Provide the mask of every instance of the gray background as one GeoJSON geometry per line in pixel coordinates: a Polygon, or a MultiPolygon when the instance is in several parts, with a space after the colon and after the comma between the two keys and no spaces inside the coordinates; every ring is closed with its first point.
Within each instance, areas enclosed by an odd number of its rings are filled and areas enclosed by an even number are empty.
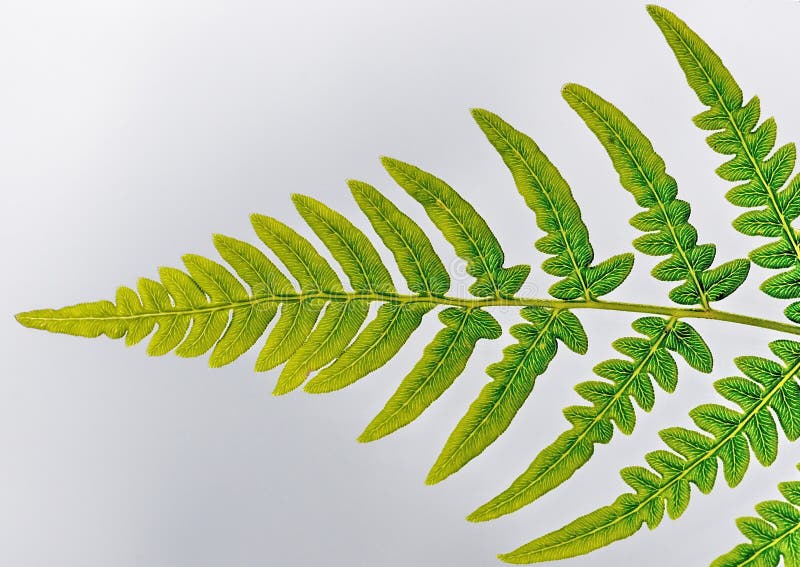
{"type": "MultiPolygon", "coordinates": [[[[127,350],[119,341],[82,339],[25,330],[11,319],[17,311],[112,297],[117,285],[155,276],[158,265],[176,265],[186,251],[214,256],[210,235],[215,231],[255,241],[247,220],[251,211],[273,215],[303,229],[288,195],[304,192],[334,205],[367,230],[343,182],[351,176],[375,183],[423,225],[454,272],[456,293],[468,286],[460,264],[415,203],[391,183],[376,159],[382,153],[415,163],[445,178],[476,206],[504,244],[508,264],[542,262],[532,243],[540,234],[500,161],[467,114],[470,106],[488,107],[535,137],[573,186],[600,258],[628,250],[636,233],[626,222],[637,210],[630,195],[620,189],[606,155],[558,94],[563,82],[580,81],[615,102],[651,137],[692,206],[702,241],[719,243],[718,261],[743,256],[758,244],[728,227],[737,211],[722,198],[729,186],[712,172],[723,159],[709,150],[689,118],[701,109],[641,2],[338,2],[5,2],[0,10],[0,237],[4,243],[0,373],[0,564],[20,566],[306,566],[497,565],[495,556],[613,499],[624,488],[617,469],[642,462],[644,452],[660,446],[656,431],[671,424],[688,425],[687,410],[715,398],[710,377],[681,366],[681,386],[672,397],[660,392],[656,407],[628,438],[620,434],[566,485],[522,511],[489,524],[471,525],[462,516],[503,488],[566,426],[560,409],[578,401],[572,386],[590,377],[593,364],[612,355],[610,340],[630,333],[630,314],[581,312],[592,343],[587,357],[561,352],[507,433],[479,458],[438,487],[424,487],[423,479],[446,437],[487,378],[483,370],[510,340],[484,341],[456,385],[417,422],[385,440],[362,446],[353,440],[379,409],[440,324],[431,314],[397,359],[355,386],[330,396],[270,396],[278,372],[252,373],[257,348],[225,369],[209,370],[206,359],[148,358],[142,345],[127,350]]],[[[800,7],[795,1],[666,1],[720,52],[747,93],[760,93],[765,114],[779,117],[779,142],[800,131],[795,68],[800,7]]],[[[564,565],[703,565],[741,540],[732,518],[751,513],[754,503],[777,495],[776,482],[798,478],[799,449],[782,440],[779,461],[768,470],[755,463],[735,492],[720,480],[712,496],[696,495],[684,518],[564,565]]],[[[765,354],[774,332],[700,322],[717,358],[714,378],[732,374],[735,353],[765,354]]],[[[634,273],[613,298],[664,303],[667,287],[647,275],[657,260],[638,254],[634,273]]],[[[781,305],[756,289],[767,273],[755,268],[743,289],[719,308],[781,318],[781,305]]],[[[552,280],[534,269],[525,291],[543,295],[552,280]]],[[[518,319],[510,310],[497,313],[505,327],[518,319]]]]}

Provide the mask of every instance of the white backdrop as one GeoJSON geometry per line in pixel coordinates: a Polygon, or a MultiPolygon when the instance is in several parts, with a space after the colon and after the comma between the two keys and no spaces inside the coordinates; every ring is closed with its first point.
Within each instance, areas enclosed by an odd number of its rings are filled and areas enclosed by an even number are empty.
{"type": "MultiPolygon", "coordinates": [[[[559,96],[562,83],[582,82],[621,107],[651,138],[692,207],[701,242],[717,242],[719,262],[743,255],[760,243],[734,232],[729,223],[739,212],[723,199],[729,185],[713,174],[723,158],[713,153],[689,119],[702,109],[640,1],[338,2],[9,2],[0,7],[0,232],[4,247],[0,332],[0,564],[24,567],[65,566],[491,566],[495,556],[614,499],[625,487],[617,474],[620,467],[642,463],[644,452],[660,447],[656,431],[670,425],[689,425],[688,409],[716,399],[711,381],[736,372],[730,359],[737,354],[767,354],[767,342],[780,334],[710,322],[696,323],[716,353],[711,377],[681,366],[680,386],[673,396],[659,392],[655,410],[643,415],[633,436],[616,435],[570,482],[516,514],[488,524],[470,525],[462,517],[506,486],[566,425],[560,409],[579,401],[572,386],[591,377],[592,365],[613,355],[611,339],[630,334],[630,314],[581,312],[591,340],[587,357],[561,351],[506,434],[463,471],[434,488],[422,481],[447,436],[487,378],[483,370],[510,340],[483,341],[458,383],[417,422],[386,439],[366,446],[354,442],[440,326],[431,314],[396,360],[356,385],[335,395],[271,397],[277,371],[256,375],[252,370],[257,348],[224,369],[208,369],[206,359],[151,358],[116,341],[79,339],[23,329],[11,317],[18,311],[113,297],[117,285],[155,276],[158,265],[178,265],[184,252],[214,255],[210,234],[218,232],[255,242],[247,214],[258,211],[285,220],[308,235],[290,202],[290,193],[303,192],[332,204],[364,229],[368,228],[343,182],[352,176],[375,184],[424,226],[451,267],[453,253],[415,203],[390,181],[376,159],[384,154],[417,164],[443,177],[473,203],[499,237],[510,265],[530,262],[534,268],[526,288],[543,295],[552,280],[537,269],[543,258],[531,244],[540,234],[502,163],[469,117],[469,107],[488,107],[534,137],[566,176],[582,206],[598,259],[628,250],[637,233],[626,221],[638,210],[595,139],[559,96]]],[[[765,116],[777,116],[780,144],[800,132],[796,62],[800,4],[779,0],[664,1],[718,50],[748,95],[760,94],[765,116]]],[[[754,462],[741,487],[730,491],[721,479],[710,497],[696,494],[685,516],[564,566],[703,565],[741,540],[733,518],[751,513],[755,502],[777,496],[776,482],[799,478],[800,447],[782,441],[777,464],[766,470],[754,462]]],[[[657,259],[637,255],[634,274],[612,297],[665,304],[668,287],[647,276],[657,259]]],[[[754,268],[746,285],[720,308],[780,318],[781,305],[757,290],[767,272],[754,268]]],[[[505,328],[518,319],[512,310],[497,313],[505,328]]]]}

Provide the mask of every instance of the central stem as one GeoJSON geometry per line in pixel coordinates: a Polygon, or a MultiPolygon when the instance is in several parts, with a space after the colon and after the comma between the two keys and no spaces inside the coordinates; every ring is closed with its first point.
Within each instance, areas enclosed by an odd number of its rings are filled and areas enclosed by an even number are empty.
{"type": "Polygon", "coordinates": [[[423,303],[463,308],[518,307],[531,306],[558,309],[586,309],[662,315],[677,319],[704,319],[728,322],[800,336],[800,326],[783,322],[711,309],[690,308],[609,301],[591,300],[566,300],[514,297],[465,298],[430,295],[413,295],[379,292],[321,292],[316,292],[263,296],[255,296],[243,301],[213,304],[207,306],[192,308],[173,307],[163,311],[147,311],[126,315],[111,314],[100,316],[76,317],[62,317],[49,313],[45,316],[34,312],[17,314],[17,318],[22,322],[41,319],[54,320],[62,319],[67,320],[127,320],[174,314],[188,315],[226,310],[269,303],[365,301],[412,304],[423,303]]]}

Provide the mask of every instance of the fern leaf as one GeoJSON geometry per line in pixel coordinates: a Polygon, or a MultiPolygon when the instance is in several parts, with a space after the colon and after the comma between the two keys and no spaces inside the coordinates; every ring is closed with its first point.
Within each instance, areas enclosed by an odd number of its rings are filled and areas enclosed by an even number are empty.
{"type": "Polygon", "coordinates": [[[522,286],[530,271],[530,267],[523,265],[504,268],[504,253],[498,241],[484,220],[464,199],[442,180],[414,166],[385,156],[381,162],[394,180],[425,208],[426,212],[461,258],[467,261],[467,273],[477,279],[468,290],[477,297],[500,296],[513,296],[522,286]]]}
{"type": "Polygon", "coordinates": [[[285,363],[304,343],[314,327],[324,307],[323,302],[314,299],[302,301],[292,302],[286,302],[281,305],[281,314],[277,323],[269,335],[266,342],[259,355],[255,367],[255,371],[266,371],[285,363]]]}
{"type": "Polygon", "coordinates": [[[751,543],[741,544],[715,560],[710,567],[778,567],[782,556],[787,567],[795,567],[800,564],[800,481],[779,483],[779,490],[786,501],[772,500],[762,502],[756,505],[756,510],[760,517],[746,517],[737,519],[737,525],[744,536],[751,540],[751,543]]]}
{"type": "MultiPolygon", "coordinates": [[[[648,317],[637,320],[633,326],[649,339],[620,339],[613,344],[620,352],[631,357],[632,361],[614,360],[603,362],[594,369],[597,374],[611,382],[586,382],[577,386],[578,392],[595,406],[568,408],[565,413],[572,427],[539,453],[527,470],[502,493],[467,517],[472,521],[486,521],[517,510],[563,483],[592,457],[595,443],[609,443],[613,434],[613,422],[624,434],[630,434],[635,426],[635,416],[631,399],[648,412],[654,403],[654,392],[650,376],[667,392],[675,389],[677,370],[667,350],[682,354],[691,367],[710,373],[712,364],[710,351],[698,333],[685,322],[648,317]],[[670,380],[661,383],[657,374],[659,366],[669,370],[670,380]]],[[[645,136],[615,107],[585,87],[571,84],[563,88],[564,98],[578,113],[605,147],[620,175],[621,183],[646,210],[632,218],[631,224],[649,234],[633,243],[643,253],[670,256],[653,270],[654,277],[667,281],[685,280],[669,296],[678,303],[709,308],[710,302],[726,297],[742,284],[749,270],[749,261],[735,260],[710,270],[716,250],[713,244],[697,245],[697,231],[689,222],[690,204],[677,199],[677,183],[666,172],[664,163],[645,136]]]]}
{"type": "Polygon", "coordinates": [[[361,300],[349,300],[340,302],[329,302],[317,325],[302,345],[288,360],[282,370],[275,387],[274,393],[278,395],[287,393],[302,385],[311,373],[321,368],[339,356],[358,332],[366,318],[369,310],[369,302],[361,300]]]}
{"type": "MultiPolygon", "coordinates": [[[[719,461],[722,465],[727,483],[732,487],[741,482],[749,464],[751,450],[763,465],[771,464],[777,453],[777,427],[772,411],[779,415],[787,409],[778,401],[783,397],[798,399],[800,388],[797,377],[800,370],[800,343],[786,340],[770,342],[770,349],[784,364],[760,357],[738,357],[735,362],[744,376],[717,382],[715,386],[720,394],[741,408],[737,410],[717,404],[706,404],[691,410],[690,415],[701,432],[678,427],[662,430],[660,435],[671,451],[660,450],[649,453],[646,458],[649,467],[629,467],[621,472],[623,479],[635,492],[622,495],[612,504],[590,513],[557,530],[500,557],[510,563],[530,563],[561,559],[584,554],[634,534],[645,522],[651,529],[660,525],[665,509],[672,519],[679,517],[688,507],[692,483],[703,493],[712,491],[717,475],[719,461]]],[[[783,427],[783,419],[778,419],[789,441],[797,440],[798,431],[783,427]]]]}
{"type": "Polygon", "coordinates": [[[354,341],[332,364],[328,366],[307,383],[304,388],[308,393],[326,393],[346,387],[383,365],[395,355],[421,323],[423,316],[433,308],[432,304],[417,304],[388,303],[381,306],[375,319],[370,322],[354,341]]]}
{"type": "Polygon", "coordinates": [[[468,309],[448,308],[439,313],[439,319],[445,326],[425,349],[423,356],[401,383],[398,389],[378,415],[371,421],[359,438],[361,442],[373,441],[385,436],[410,423],[446,391],[463,371],[479,339],[495,339],[500,337],[502,331],[499,325],[491,315],[481,309],[468,309]]]}
{"type": "Polygon", "coordinates": [[[710,302],[721,300],[735,291],[745,280],[749,271],[749,261],[738,259],[710,269],[717,248],[712,244],[697,245],[697,231],[689,222],[690,204],[677,198],[677,183],[666,171],[664,161],[641,131],[616,107],[587,88],[576,84],[568,84],[561,90],[564,98],[579,115],[603,145],[620,177],[621,185],[633,195],[638,205],[645,209],[631,220],[632,226],[648,234],[634,241],[634,246],[644,254],[670,256],[653,269],[652,274],[655,278],[666,281],[684,280],[683,284],[672,290],[669,297],[681,305],[697,305],[708,310],[710,302]],[[654,246],[655,241],[664,245],[654,246]]]}
{"type": "Polygon", "coordinates": [[[554,256],[543,263],[542,268],[546,273],[564,278],[550,288],[550,294],[560,299],[570,300],[579,298],[592,299],[611,292],[625,280],[633,266],[633,256],[629,254],[618,255],[595,267],[591,267],[594,254],[587,229],[581,217],[580,210],[567,183],[558,170],[530,137],[515,129],[495,114],[483,109],[473,109],[472,114],[489,141],[498,152],[511,172],[518,189],[528,205],[536,214],[537,224],[547,234],[536,243],[536,247],[543,252],[554,256]]]}
{"type": "Polygon", "coordinates": [[[340,292],[345,291],[332,267],[328,263],[305,238],[289,227],[275,219],[254,213],[250,218],[256,233],[265,245],[273,251],[297,281],[302,291],[309,292],[319,291],[340,292]]]}
{"type": "MultiPolygon", "coordinates": [[[[800,177],[796,176],[784,187],[795,166],[796,152],[795,145],[790,143],[775,149],[776,127],[774,119],[770,118],[760,123],[760,102],[756,96],[744,104],[742,90],[716,53],[678,17],[664,8],[649,6],[648,11],[662,32],[685,74],[690,86],[708,109],[695,117],[694,121],[699,128],[716,132],[706,139],[713,150],[733,157],[717,169],[717,173],[727,181],[742,182],[729,191],[726,197],[733,205],[757,209],[743,214],[734,221],[734,227],[744,234],[781,239],[757,250],[749,256],[759,265],[771,269],[791,268],[790,272],[769,278],[762,288],[769,295],[783,299],[800,298],[800,286],[782,287],[781,283],[788,279],[796,281],[800,263],[800,238],[791,223],[800,215],[800,177]]],[[[800,302],[794,302],[785,314],[795,322],[800,322],[800,302]]]]}
{"type": "MultiPolygon", "coordinates": [[[[511,335],[519,342],[505,348],[503,360],[490,366],[486,373],[493,379],[485,386],[449,438],[425,481],[429,484],[438,483],[457,471],[480,453],[503,433],[532,391],[536,377],[543,373],[556,354],[558,338],[568,346],[585,345],[585,339],[574,340],[574,335],[580,324],[572,313],[556,309],[527,307],[522,310],[522,315],[530,323],[514,325],[511,329],[511,335]]],[[[579,333],[584,334],[581,326],[579,333]]]]}
{"type": "Polygon", "coordinates": [[[372,186],[359,181],[351,180],[347,182],[355,199],[361,209],[369,219],[376,232],[384,243],[393,253],[400,270],[406,280],[410,290],[423,295],[439,295],[447,292],[450,286],[450,277],[428,238],[419,226],[372,186]]]}
{"type": "Polygon", "coordinates": [[[291,197],[299,213],[326,246],[347,275],[354,290],[362,292],[386,292],[391,293],[395,291],[391,278],[378,253],[365,235],[343,216],[320,202],[306,196],[296,194],[291,197]]]}
{"type": "MultiPolygon", "coordinates": [[[[477,211],[444,181],[410,164],[382,157],[385,170],[423,209],[468,267],[471,298],[447,297],[451,278],[422,228],[370,184],[347,181],[356,202],[393,258],[411,293],[398,292],[372,240],[343,215],[309,196],[293,195],[297,211],[331,255],[348,282],[304,237],[272,217],[252,215],[253,228],[278,265],[256,246],[218,234],[213,243],[225,264],[193,254],[183,256],[184,268],[160,267],[157,281],[141,277],[135,289],[121,286],[114,299],[17,314],[18,321],[29,327],[87,337],[104,335],[134,345],[148,338],[147,354],[195,357],[208,353],[211,367],[229,364],[251,349],[278,317],[254,365],[259,372],[283,365],[273,393],[284,394],[302,386],[310,393],[331,392],[355,383],[393,358],[432,310],[444,307],[438,316],[443,325],[398,388],[358,439],[363,442],[382,438],[415,420],[456,381],[481,339],[496,339],[503,333],[489,307],[520,308],[524,322],[510,327],[515,343],[503,349],[503,359],[486,368],[490,379],[454,428],[426,479],[429,484],[440,482],[469,463],[506,430],[557,353],[559,343],[582,355],[589,341],[574,308],[638,313],[632,327],[638,334],[611,343],[622,356],[595,365],[596,378],[575,387],[586,403],[564,410],[570,428],[538,454],[529,468],[502,493],[468,516],[471,521],[489,520],[516,510],[565,482],[592,457],[596,445],[610,442],[616,430],[629,435],[636,426],[636,406],[648,412],[655,403],[656,385],[670,393],[678,383],[677,354],[698,371],[710,372],[714,360],[704,340],[685,319],[714,319],[800,335],[800,326],[712,309],[711,304],[734,293],[749,275],[750,263],[742,258],[714,266],[716,246],[699,243],[689,204],[678,198],[677,185],[648,139],[620,110],[585,87],[569,83],[562,94],[603,145],[627,190],[642,209],[630,223],[644,233],[633,244],[640,253],[665,257],[651,272],[660,281],[677,282],[669,295],[678,307],[599,300],[622,285],[632,270],[634,256],[627,252],[597,262],[579,207],[560,172],[532,139],[487,110],[475,109],[472,116],[504,162],[543,234],[534,245],[548,257],[542,269],[556,278],[547,299],[516,296],[531,271],[529,265],[508,266],[500,243],[477,211]],[[367,322],[372,303],[376,316],[367,322]]],[[[781,339],[769,344],[777,360],[747,355],[735,359],[741,375],[719,379],[714,386],[728,405],[706,403],[689,412],[696,429],[672,427],[659,432],[666,447],[647,454],[645,466],[626,467],[620,474],[631,489],[610,504],[500,557],[513,564],[546,561],[583,554],[661,523],[665,513],[677,519],[689,506],[693,484],[702,494],[712,491],[720,469],[730,487],[741,483],[753,457],[765,467],[776,460],[780,430],[790,440],[800,439],[800,343],[781,339]]],[[[749,209],[732,223],[741,233],[769,239],[749,254],[756,265],[780,272],[763,282],[762,291],[778,299],[800,299],[800,234],[791,226],[800,214],[800,174],[790,180],[797,157],[793,143],[776,148],[776,121],[761,118],[758,97],[744,103],[742,92],[717,55],[677,17],[662,8],[648,7],[706,110],[694,119],[715,151],[733,157],[716,170],[723,179],[737,183],[726,195],[731,204],[749,209]]],[[[800,565],[800,482],[780,485],[785,500],[758,504],[759,517],[739,520],[739,528],[750,541],[718,559],[715,565],[800,565]]],[[[784,310],[789,320],[800,323],[800,300],[784,310]]]]}
{"type": "Polygon", "coordinates": [[[700,371],[710,372],[710,351],[700,336],[685,322],[657,317],[643,317],[633,323],[634,329],[647,337],[617,339],[613,344],[615,348],[630,359],[613,359],[601,362],[593,370],[603,381],[584,382],[575,387],[577,391],[591,406],[573,406],[564,410],[565,416],[572,426],[538,454],[527,470],[516,479],[505,491],[470,514],[467,519],[474,522],[490,520],[512,512],[532,502],[566,481],[593,456],[595,443],[610,443],[615,425],[624,435],[633,432],[636,420],[633,403],[648,411],[653,407],[655,400],[653,381],[666,392],[672,392],[677,384],[677,367],[669,351],[678,352],[684,355],[688,363],[700,371]]]}
{"type": "Polygon", "coordinates": [[[294,289],[288,278],[256,247],[246,242],[222,235],[216,234],[213,238],[215,246],[220,255],[227,263],[231,265],[244,282],[248,284],[254,296],[270,296],[293,293],[294,289]]]}

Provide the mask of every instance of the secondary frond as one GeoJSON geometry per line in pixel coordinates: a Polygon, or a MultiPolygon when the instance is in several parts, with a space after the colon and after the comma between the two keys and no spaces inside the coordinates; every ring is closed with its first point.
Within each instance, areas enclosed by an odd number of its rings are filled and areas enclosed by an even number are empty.
{"type": "Polygon", "coordinates": [[[677,427],[662,430],[659,434],[670,450],[656,450],[645,457],[650,468],[638,466],[621,470],[622,479],[634,490],[618,497],[614,503],[590,513],[557,530],[500,557],[509,563],[533,563],[567,558],[587,553],[634,534],[646,523],[651,530],[660,524],[665,510],[673,520],[684,512],[689,503],[692,483],[703,493],[709,493],[714,486],[720,461],[728,485],[734,487],[741,481],[749,465],[751,451],[762,465],[770,465],[778,454],[778,428],[774,415],[787,438],[793,441],[800,437],[800,421],[796,412],[800,399],[800,386],[797,379],[800,368],[800,343],[787,340],[778,340],[770,343],[770,349],[784,364],[765,358],[750,356],[736,358],[736,364],[744,376],[726,378],[716,381],[715,388],[720,395],[741,409],[737,410],[718,404],[703,404],[689,412],[700,431],[677,427]]]}
{"type": "Polygon", "coordinates": [[[700,335],[687,323],[671,318],[645,317],[635,320],[632,327],[645,336],[616,339],[613,344],[614,348],[629,359],[613,359],[602,362],[594,368],[595,373],[605,380],[584,382],[576,386],[576,391],[591,405],[567,407],[563,412],[572,426],[538,454],[529,467],[504,491],[468,516],[469,521],[487,521],[512,512],[532,502],[566,481],[593,456],[595,443],[610,443],[616,425],[623,434],[630,434],[636,426],[635,403],[648,412],[655,403],[654,381],[663,391],[672,392],[677,385],[678,369],[670,351],[680,353],[692,367],[704,372],[711,371],[711,353],[700,335]]]}
{"type": "Polygon", "coordinates": [[[583,120],[605,148],[620,177],[621,185],[633,195],[638,205],[644,209],[630,220],[631,225],[647,234],[633,241],[634,248],[645,254],[668,257],[652,270],[651,274],[658,280],[684,282],[670,291],[669,297],[678,304],[697,305],[707,310],[711,303],[725,298],[741,286],[749,273],[749,261],[742,259],[733,260],[711,269],[716,251],[715,244],[697,244],[697,230],[689,221],[691,209],[689,203],[677,198],[678,190],[676,180],[667,173],[663,159],[654,149],[650,141],[619,109],[587,88],[571,83],[561,90],[564,98],[583,120]]]}
{"type": "MultiPolygon", "coordinates": [[[[690,86],[708,109],[695,117],[694,122],[701,129],[716,132],[707,138],[708,145],[719,153],[734,157],[717,169],[718,175],[728,181],[740,183],[725,195],[733,205],[754,209],[739,216],[733,224],[738,231],[747,235],[777,239],[754,250],[750,255],[753,262],[765,268],[787,270],[766,280],[761,289],[770,296],[782,299],[800,298],[800,238],[791,223],[800,215],[800,176],[796,176],[787,184],[795,166],[796,150],[794,143],[787,143],[774,151],[777,129],[773,117],[760,122],[760,103],[757,96],[745,104],[742,90],[716,53],[678,17],[664,8],[649,6],[648,11],[664,35],[685,74],[690,86]]],[[[800,322],[800,301],[787,306],[785,313],[793,322],[800,322]]]]}
{"type": "MultiPolygon", "coordinates": [[[[557,169],[531,138],[511,126],[498,116],[485,110],[473,109],[473,116],[510,171],[520,193],[535,214],[538,226],[547,234],[536,242],[538,250],[553,255],[543,263],[543,271],[562,278],[548,290],[553,297],[566,300],[582,299],[593,301],[617,288],[628,277],[633,265],[633,255],[628,253],[618,255],[592,266],[594,255],[587,228],[581,218],[580,209],[569,187],[557,169]]],[[[573,350],[582,354],[586,349],[585,333],[579,320],[571,312],[561,309],[525,308],[521,314],[529,323],[513,326],[510,333],[519,341],[505,349],[503,361],[490,366],[486,371],[493,380],[486,385],[453,431],[427,477],[428,484],[438,483],[457,471],[486,448],[504,432],[532,392],[537,377],[543,374],[557,352],[557,339],[573,350]]]]}

